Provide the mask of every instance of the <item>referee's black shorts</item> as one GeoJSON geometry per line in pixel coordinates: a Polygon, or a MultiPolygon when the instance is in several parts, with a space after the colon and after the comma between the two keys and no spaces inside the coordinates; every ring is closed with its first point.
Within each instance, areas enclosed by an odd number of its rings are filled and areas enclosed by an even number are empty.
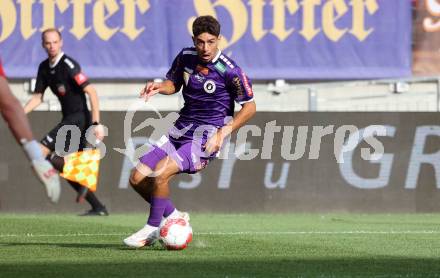
{"type": "Polygon", "coordinates": [[[61,122],[54,127],[51,131],[47,133],[43,139],[40,142],[52,152],[56,150],[58,144],[58,148],[65,148],[62,150],[57,150],[59,154],[60,153],[79,151],[86,147],[86,143],[87,143],[85,135],[87,130],[91,125],[90,116],[83,112],[76,112],[78,113],[71,114],[64,117],[61,122]],[[62,127],[67,125],[76,126],[79,130],[81,134],[76,134],[71,131],[73,127],[65,127],[63,132],[58,133],[62,127]],[[57,144],[57,139],[65,141],[61,144],[59,143],[57,144]],[[70,148],[71,143],[73,143],[72,148],[70,148]],[[72,138],[73,135],[76,138],[72,138]]]}

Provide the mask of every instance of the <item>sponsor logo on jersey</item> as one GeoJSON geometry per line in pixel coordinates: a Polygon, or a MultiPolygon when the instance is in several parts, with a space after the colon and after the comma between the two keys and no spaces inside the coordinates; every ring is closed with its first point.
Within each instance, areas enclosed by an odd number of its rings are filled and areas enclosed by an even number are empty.
{"type": "Polygon", "coordinates": [[[241,98],[244,96],[243,87],[242,89],[240,78],[237,76],[235,76],[232,81],[233,84],[238,98],[240,99],[241,98]]]}
{"type": "Polygon", "coordinates": [[[87,77],[81,72],[77,74],[74,77],[75,80],[78,85],[80,85],[84,83],[86,80],[87,82],[87,77]]]}
{"type": "Polygon", "coordinates": [[[253,96],[253,92],[248,80],[247,77],[243,71],[241,73],[242,77],[245,90],[248,96],[251,97],[253,96]]]}
{"type": "Polygon", "coordinates": [[[197,72],[194,76],[194,77],[198,82],[203,83],[205,81],[205,77],[201,75],[198,73],[197,72]]]}
{"type": "Polygon", "coordinates": [[[64,85],[62,84],[58,84],[57,87],[58,94],[61,96],[64,96],[66,93],[66,89],[64,85]]]}
{"type": "Polygon", "coordinates": [[[197,65],[196,67],[196,71],[204,75],[208,75],[209,74],[209,70],[208,68],[201,65],[197,65]]]}
{"type": "Polygon", "coordinates": [[[226,69],[225,65],[220,62],[217,62],[214,67],[222,73],[223,73],[227,70],[226,69]]]}
{"type": "Polygon", "coordinates": [[[204,84],[204,88],[205,92],[211,94],[215,92],[216,88],[215,82],[212,80],[207,80],[204,84]]]}

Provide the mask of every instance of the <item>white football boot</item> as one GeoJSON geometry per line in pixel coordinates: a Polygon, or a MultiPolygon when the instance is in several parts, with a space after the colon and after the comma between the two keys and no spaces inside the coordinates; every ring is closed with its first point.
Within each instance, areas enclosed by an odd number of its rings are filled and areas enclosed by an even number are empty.
{"type": "Polygon", "coordinates": [[[59,177],[58,172],[47,160],[43,159],[44,160],[33,160],[31,163],[33,169],[37,175],[40,180],[46,188],[46,192],[48,196],[52,202],[57,203],[60,197],[61,190],[60,181],[59,177]]]}
{"type": "Polygon", "coordinates": [[[128,237],[123,240],[124,244],[130,247],[137,248],[153,245],[156,240],[158,239],[159,235],[159,228],[148,225],[145,225],[144,227],[135,233],[128,237]]]}

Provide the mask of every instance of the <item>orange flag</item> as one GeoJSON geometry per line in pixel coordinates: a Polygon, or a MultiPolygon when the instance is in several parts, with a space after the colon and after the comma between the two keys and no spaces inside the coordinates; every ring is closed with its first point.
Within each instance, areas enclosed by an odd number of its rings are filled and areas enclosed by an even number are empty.
{"type": "Polygon", "coordinates": [[[65,157],[65,163],[63,169],[63,173],[59,174],[65,179],[76,182],[83,186],[87,187],[90,191],[95,192],[97,188],[98,177],[99,173],[100,155],[100,149],[92,149],[94,150],[89,150],[77,152],[70,154],[65,157]]]}

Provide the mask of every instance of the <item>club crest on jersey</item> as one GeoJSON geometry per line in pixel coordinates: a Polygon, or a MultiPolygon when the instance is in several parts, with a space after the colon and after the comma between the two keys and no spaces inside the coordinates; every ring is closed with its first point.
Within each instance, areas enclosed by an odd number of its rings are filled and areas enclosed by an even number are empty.
{"type": "Polygon", "coordinates": [[[63,84],[59,84],[57,87],[58,94],[61,96],[64,96],[66,93],[66,89],[64,85],[63,84]]]}
{"type": "Polygon", "coordinates": [[[203,87],[206,93],[207,93],[211,94],[215,92],[216,88],[215,82],[212,80],[208,80],[204,83],[203,87]]]}

